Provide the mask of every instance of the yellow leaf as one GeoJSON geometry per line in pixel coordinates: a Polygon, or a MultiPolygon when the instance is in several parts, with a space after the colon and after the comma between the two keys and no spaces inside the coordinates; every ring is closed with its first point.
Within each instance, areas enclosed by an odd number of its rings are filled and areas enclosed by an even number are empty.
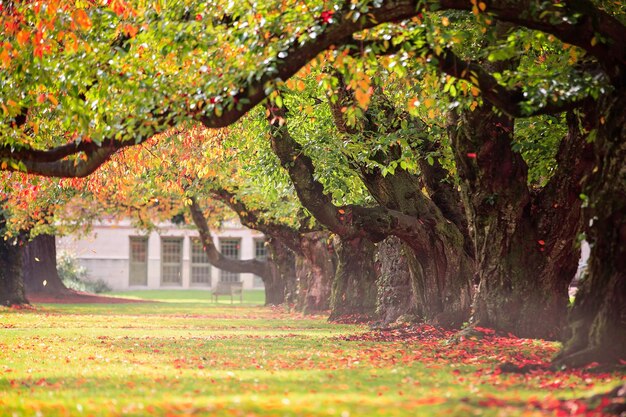
{"type": "Polygon", "coordinates": [[[449,26],[450,22],[448,17],[444,17],[443,16],[442,21],[443,26],[449,26]]]}
{"type": "Polygon", "coordinates": [[[52,94],[48,94],[47,99],[55,106],[57,106],[59,104],[57,99],[52,94]]]}
{"type": "Polygon", "coordinates": [[[434,119],[435,117],[435,111],[432,109],[430,109],[428,113],[428,118],[430,119],[434,119]]]}
{"type": "Polygon", "coordinates": [[[591,40],[591,46],[595,46],[597,43],[597,38],[594,36],[591,40]]]}
{"type": "Polygon", "coordinates": [[[478,6],[481,11],[485,11],[487,6],[486,3],[482,2],[480,2],[479,1],[478,6]]]}
{"type": "Polygon", "coordinates": [[[424,104],[426,108],[430,108],[432,107],[434,103],[434,99],[430,98],[428,98],[424,100],[424,104]]]}

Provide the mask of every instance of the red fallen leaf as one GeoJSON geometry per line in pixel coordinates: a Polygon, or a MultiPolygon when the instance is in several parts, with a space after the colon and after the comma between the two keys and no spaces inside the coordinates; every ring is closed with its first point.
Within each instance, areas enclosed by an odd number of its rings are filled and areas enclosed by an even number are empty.
{"type": "Polygon", "coordinates": [[[477,156],[477,154],[475,153],[467,153],[467,157],[470,158],[475,159],[477,156]]]}
{"type": "Polygon", "coordinates": [[[477,326],[477,327],[473,328],[476,330],[489,335],[491,334],[495,334],[495,330],[487,328],[477,326]]]}
{"type": "Polygon", "coordinates": [[[545,246],[545,241],[543,240],[538,240],[538,242],[537,240],[538,244],[543,246],[544,244],[545,246]]]}
{"type": "Polygon", "coordinates": [[[487,397],[486,399],[478,401],[478,405],[484,407],[502,407],[507,405],[507,402],[503,400],[493,397],[487,397]]]}

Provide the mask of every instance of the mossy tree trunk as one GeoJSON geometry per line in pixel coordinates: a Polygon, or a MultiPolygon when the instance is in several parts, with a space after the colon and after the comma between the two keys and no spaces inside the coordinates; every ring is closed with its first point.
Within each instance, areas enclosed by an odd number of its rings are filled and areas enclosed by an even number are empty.
{"type": "Polygon", "coordinates": [[[380,185],[380,194],[373,194],[381,205],[375,207],[351,206],[337,207],[325,193],[323,185],[315,179],[315,169],[312,161],[289,133],[285,124],[286,109],[269,106],[270,118],[272,125],[272,148],[291,178],[299,199],[321,224],[345,240],[365,238],[377,243],[389,236],[395,235],[404,241],[413,251],[422,272],[418,277],[422,282],[415,287],[421,291],[418,301],[425,304],[421,309],[424,319],[435,324],[448,327],[459,327],[469,316],[471,301],[471,288],[470,279],[473,274],[472,256],[464,250],[465,240],[457,225],[445,217],[442,211],[422,191],[422,184],[403,170],[397,169],[393,182],[385,182],[381,172],[364,172],[364,176],[371,175],[380,185]],[[394,204],[396,196],[400,196],[407,209],[394,204]]]}
{"type": "Polygon", "coordinates": [[[385,326],[392,323],[402,317],[411,320],[417,320],[421,315],[420,307],[415,292],[412,268],[419,267],[414,258],[413,251],[397,237],[392,236],[385,239],[377,244],[377,261],[380,271],[377,281],[377,298],[376,311],[380,326],[385,326]]]}
{"type": "Polygon", "coordinates": [[[376,281],[377,275],[374,263],[375,253],[375,245],[370,241],[363,238],[358,238],[347,240],[335,236],[333,240],[335,250],[337,257],[337,266],[333,283],[330,303],[331,313],[329,320],[337,320],[343,318],[372,319],[376,308],[376,281]]]}
{"type": "Polygon", "coordinates": [[[601,99],[595,123],[596,137],[593,143],[595,156],[593,173],[586,178],[584,191],[588,199],[588,205],[583,211],[587,237],[591,247],[591,251],[587,274],[582,281],[569,317],[569,334],[562,351],[556,360],[556,364],[577,367],[593,362],[617,364],[626,358],[626,162],[626,89],[622,88],[601,99]]]}
{"type": "Polygon", "coordinates": [[[528,167],[520,154],[512,150],[514,120],[505,115],[496,113],[490,106],[485,105],[471,112],[466,112],[459,118],[452,116],[451,138],[474,243],[479,284],[474,303],[474,323],[512,333],[522,337],[559,338],[565,322],[568,299],[567,290],[576,268],[579,251],[575,240],[580,229],[580,181],[591,165],[586,157],[588,144],[579,128],[579,120],[572,114],[568,115],[569,133],[562,141],[557,157],[558,169],[548,183],[540,190],[531,191],[528,185],[528,167]]]}
{"type": "Polygon", "coordinates": [[[333,278],[335,274],[335,257],[334,250],[329,245],[329,232],[311,232],[302,236],[302,255],[296,257],[296,273],[298,285],[298,294],[297,298],[296,309],[307,314],[312,314],[327,311],[330,307],[330,297],[333,278]]]}

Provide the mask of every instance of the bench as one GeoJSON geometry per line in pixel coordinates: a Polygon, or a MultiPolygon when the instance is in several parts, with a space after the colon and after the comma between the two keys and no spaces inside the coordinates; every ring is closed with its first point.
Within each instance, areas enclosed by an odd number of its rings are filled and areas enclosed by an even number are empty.
{"type": "Polygon", "coordinates": [[[212,297],[214,298],[214,302],[217,303],[219,295],[229,295],[231,298],[231,305],[233,302],[233,297],[238,295],[240,299],[240,303],[244,302],[243,301],[243,282],[218,282],[215,288],[212,293],[212,297]]]}

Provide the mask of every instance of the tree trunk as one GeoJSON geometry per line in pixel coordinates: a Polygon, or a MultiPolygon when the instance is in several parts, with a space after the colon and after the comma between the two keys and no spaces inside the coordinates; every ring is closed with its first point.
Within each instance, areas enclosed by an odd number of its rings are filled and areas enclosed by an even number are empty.
{"type": "Polygon", "coordinates": [[[332,281],[335,274],[335,266],[334,253],[328,246],[328,240],[329,234],[326,232],[313,232],[305,235],[302,239],[302,256],[296,256],[296,273],[298,284],[298,294],[296,307],[298,310],[308,314],[321,312],[329,310],[330,305],[330,298],[332,281]]]}
{"type": "Polygon", "coordinates": [[[23,247],[23,256],[22,254],[24,284],[25,290],[27,295],[42,293],[54,296],[60,296],[70,293],[58,275],[56,260],[56,244],[54,235],[46,234],[37,236],[23,247]]]}
{"type": "Polygon", "coordinates": [[[568,115],[569,133],[563,140],[557,157],[558,169],[549,182],[540,192],[531,193],[528,186],[528,168],[521,155],[512,150],[513,120],[506,115],[496,114],[490,106],[485,106],[463,114],[451,132],[451,136],[464,199],[475,248],[479,286],[474,298],[474,323],[521,336],[553,339],[561,337],[568,301],[567,288],[575,272],[579,253],[576,247],[576,236],[580,228],[580,180],[590,165],[584,158],[586,142],[580,132],[578,120],[572,115],[568,115]]]}
{"type": "Polygon", "coordinates": [[[412,321],[417,320],[421,312],[418,307],[418,303],[413,284],[413,276],[410,265],[419,266],[414,258],[413,251],[398,238],[391,236],[377,244],[377,260],[379,264],[380,272],[377,281],[377,300],[376,311],[380,325],[385,326],[401,318],[412,321]]]}
{"type": "Polygon", "coordinates": [[[591,248],[588,273],[583,279],[569,317],[569,337],[555,364],[576,367],[595,362],[615,364],[626,358],[626,163],[626,92],[623,88],[601,100],[595,126],[597,134],[594,143],[595,167],[585,184],[585,193],[588,198],[588,206],[583,210],[584,221],[588,227],[586,232],[591,248]]]}
{"type": "MultiPolygon", "coordinates": [[[[413,250],[422,270],[422,291],[420,301],[428,305],[423,308],[425,320],[441,326],[452,327],[460,326],[469,316],[471,301],[471,288],[470,281],[473,271],[471,255],[464,251],[465,238],[456,225],[445,217],[440,209],[421,190],[420,182],[403,169],[397,169],[395,174],[389,176],[394,181],[385,181],[380,170],[370,170],[361,166],[363,177],[369,176],[380,185],[380,190],[372,193],[379,203],[379,207],[350,206],[336,207],[329,196],[324,193],[324,187],[315,177],[315,170],[312,159],[306,155],[300,144],[291,137],[286,125],[278,120],[285,120],[286,110],[283,104],[282,108],[268,106],[271,126],[272,149],[279,158],[283,167],[287,170],[300,200],[319,222],[344,239],[364,237],[374,242],[378,242],[391,235],[397,236],[408,244],[413,250]]],[[[369,190],[368,180],[364,179],[369,190]]]]}
{"type": "Polygon", "coordinates": [[[22,270],[22,252],[19,238],[4,238],[6,219],[2,212],[0,212],[0,305],[7,306],[29,304],[25,294],[22,270]]]}
{"type": "Polygon", "coordinates": [[[358,238],[347,240],[335,236],[333,240],[334,246],[337,256],[337,263],[330,301],[331,313],[329,320],[337,320],[348,316],[362,320],[372,319],[376,308],[376,273],[374,265],[375,247],[371,241],[363,238],[358,238]]]}
{"type": "Polygon", "coordinates": [[[22,269],[22,257],[18,239],[14,238],[6,240],[0,237],[0,304],[6,306],[19,305],[28,304],[24,289],[22,269]]]}
{"type": "Polygon", "coordinates": [[[265,305],[280,305],[287,301],[290,293],[294,292],[295,282],[295,256],[291,251],[276,238],[269,237],[267,241],[269,256],[272,262],[273,268],[273,273],[270,279],[264,281],[265,289],[265,305]]]}
{"type": "MultiPolygon", "coordinates": [[[[404,253],[405,260],[400,264],[405,264],[412,278],[413,294],[417,303],[413,311],[431,324],[452,328],[458,328],[469,319],[472,296],[472,288],[471,279],[474,273],[474,266],[472,256],[466,249],[468,245],[466,235],[461,230],[462,220],[457,224],[444,216],[442,211],[434,202],[423,195],[420,178],[400,168],[392,175],[382,176],[379,172],[365,171],[361,173],[364,183],[374,198],[382,205],[388,209],[399,211],[418,220],[425,233],[413,236],[409,233],[405,236],[398,235],[414,253],[404,253]]],[[[445,191],[440,186],[439,193],[444,195],[445,191]]]]}

